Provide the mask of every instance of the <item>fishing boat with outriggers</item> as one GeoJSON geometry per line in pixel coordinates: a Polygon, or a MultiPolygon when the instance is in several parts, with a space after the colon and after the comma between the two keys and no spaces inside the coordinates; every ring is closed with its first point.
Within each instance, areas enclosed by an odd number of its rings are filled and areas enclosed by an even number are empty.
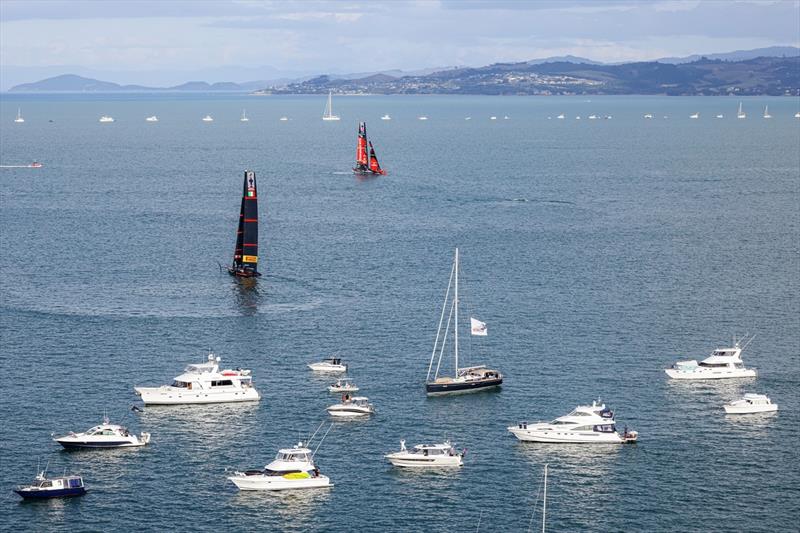
{"type": "Polygon", "coordinates": [[[360,175],[385,175],[386,171],[382,169],[379,163],[373,146],[367,137],[366,126],[366,122],[360,122],[359,127],[357,141],[356,166],[353,169],[354,173],[360,175]]]}
{"type": "Polygon", "coordinates": [[[228,270],[231,275],[242,278],[253,278],[261,276],[257,269],[258,261],[258,219],[257,186],[255,173],[247,169],[244,174],[243,193],[237,232],[236,244],[232,263],[228,270]]]}
{"type": "MultiPolygon", "coordinates": [[[[426,392],[428,396],[475,392],[494,388],[500,386],[503,381],[503,376],[499,371],[490,369],[483,365],[460,368],[459,363],[458,340],[459,304],[458,289],[459,267],[459,251],[456,247],[453,264],[438,327],[437,333],[426,379],[426,392]],[[452,377],[439,375],[442,358],[451,324],[453,333],[454,373],[452,377]],[[445,314],[450,306],[447,322],[443,329],[445,314]],[[437,360],[436,369],[433,369],[434,360],[437,360]],[[454,290],[451,298],[451,286],[454,290]]],[[[485,323],[471,317],[471,335],[486,336],[487,332],[485,323]]]]}

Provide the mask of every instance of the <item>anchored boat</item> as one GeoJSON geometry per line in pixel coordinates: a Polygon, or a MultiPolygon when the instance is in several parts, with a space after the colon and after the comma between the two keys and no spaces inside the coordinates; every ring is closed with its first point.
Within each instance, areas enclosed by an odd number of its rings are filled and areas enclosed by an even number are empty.
{"type": "Polygon", "coordinates": [[[426,468],[459,467],[463,466],[463,458],[467,450],[457,451],[449,441],[439,444],[420,444],[415,446],[410,450],[406,448],[404,439],[399,442],[401,446],[400,451],[385,455],[386,459],[395,466],[413,468],[426,468]]]}
{"type": "Polygon", "coordinates": [[[258,215],[256,175],[253,171],[247,170],[244,174],[243,193],[241,203],[235,250],[232,263],[227,271],[233,276],[247,278],[259,277],[261,274],[257,271],[258,257],[258,215]]]}
{"type": "Polygon", "coordinates": [[[110,423],[108,418],[104,417],[103,423],[84,432],[78,433],[70,432],[69,434],[59,437],[54,437],[54,441],[59,443],[66,449],[97,448],[111,448],[134,447],[144,446],[150,442],[150,434],[146,432],[142,432],[140,436],[130,433],[126,427],[110,423]]]}
{"type": "Polygon", "coordinates": [[[78,476],[65,476],[54,478],[46,478],[46,471],[40,471],[37,475],[32,483],[28,485],[20,485],[13,491],[23,498],[28,499],[42,499],[64,497],[81,496],[86,493],[86,489],[82,477],[78,476]]]}
{"type": "Polygon", "coordinates": [[[525,422],[507,428],[509,432],[522,441],[546,443],[581,443],[618,444],[636,442],[639,434],[635,431],[629,431],[625,429],[621,435],[617,431],[613,412],[603,404],[594,401],[591,406],[578,406],[570,414],[557,418],[550,422],[543,422],[532,424],[525,422]]]}
{"type": "Polygon", "coordinates": [[[353,169],[354,173],[364,175],[385,175],[386,171],[382,169],[379,163],[372,143],[367,139],[366,126],[365,122],[360,122],[358,131],[357,144],[356,165],[353,169]]]}
{"type": "Polygon", "coordinates": [[[322,119],[325,121],[339,121],[340,119],[339,115],[334,115],[332,109],[332,91],[329,91],[326,107],[322,119]]]}
{"type": "Polygon", "coordinates": [[[671,368],[665,369],[666,374],[672,379],[687,380],[699,380],[756,377],[756,370],[745,368],[740,354],[752,340],[754,335],[742,347],[739,341],[734,341],[733,347],[715,349],[710,356],[699,363],[695,360],[679,361],[671,368]]]}
{"type": "Polygon", "coordinates": [[[725,414],[750,414],[770,412],[774,412],[778,410],[778,405],[773,403],[767,395],[747,393],[740,399],[736,400],[724,405],[725,414]]]}

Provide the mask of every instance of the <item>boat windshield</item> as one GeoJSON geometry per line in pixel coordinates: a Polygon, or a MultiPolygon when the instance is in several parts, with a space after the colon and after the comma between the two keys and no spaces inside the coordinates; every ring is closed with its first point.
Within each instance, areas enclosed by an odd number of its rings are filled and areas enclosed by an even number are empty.
{"type": "Polygon", "coordinates": [[[188,387],[188,383],[182,381],[176,380],[172,382],[172,387],[179,388],[184,388],[188,387]]]}
{"type": "Polygon", "coordinates": [[[286,461],[290,461],[307,462],[308,458],[307,453],[281,453],[279,452],[276,456],[276,460],[286,461]]]}
{"type": "Polygon", "coordinates": [[[589,413],[577,410],[573,410],[569,415],[566,416],[591,416],[591,414],[589,413]]]}

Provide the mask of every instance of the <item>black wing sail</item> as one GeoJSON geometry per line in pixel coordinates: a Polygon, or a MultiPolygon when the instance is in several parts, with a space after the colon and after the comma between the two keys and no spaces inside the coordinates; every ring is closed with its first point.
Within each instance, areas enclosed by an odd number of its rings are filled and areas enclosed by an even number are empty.
{"type": "Polygon", "coordinates": [[[258,256],[258,214],[256,177],[254,171],[245,171],[244,175],[243,190],[235,251],[232,266],[229,270],[232,275],[243,277],[253,277],[261,275],[257,272],[258,256]]]}

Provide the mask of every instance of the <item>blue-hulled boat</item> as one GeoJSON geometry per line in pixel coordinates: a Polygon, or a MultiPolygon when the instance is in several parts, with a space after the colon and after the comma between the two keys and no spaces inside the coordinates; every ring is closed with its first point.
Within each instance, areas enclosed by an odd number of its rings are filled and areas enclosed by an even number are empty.
{"type": "Polygon", "coordinates": [[[41,499],[65,497],[81,496],[86,493],[86,489],[82,477],[78,476],[66,476],[49,479],[45,476],[45,471],[40,471],[31,485],[21,485],[13,491],[25,499],[41,499]]]}

